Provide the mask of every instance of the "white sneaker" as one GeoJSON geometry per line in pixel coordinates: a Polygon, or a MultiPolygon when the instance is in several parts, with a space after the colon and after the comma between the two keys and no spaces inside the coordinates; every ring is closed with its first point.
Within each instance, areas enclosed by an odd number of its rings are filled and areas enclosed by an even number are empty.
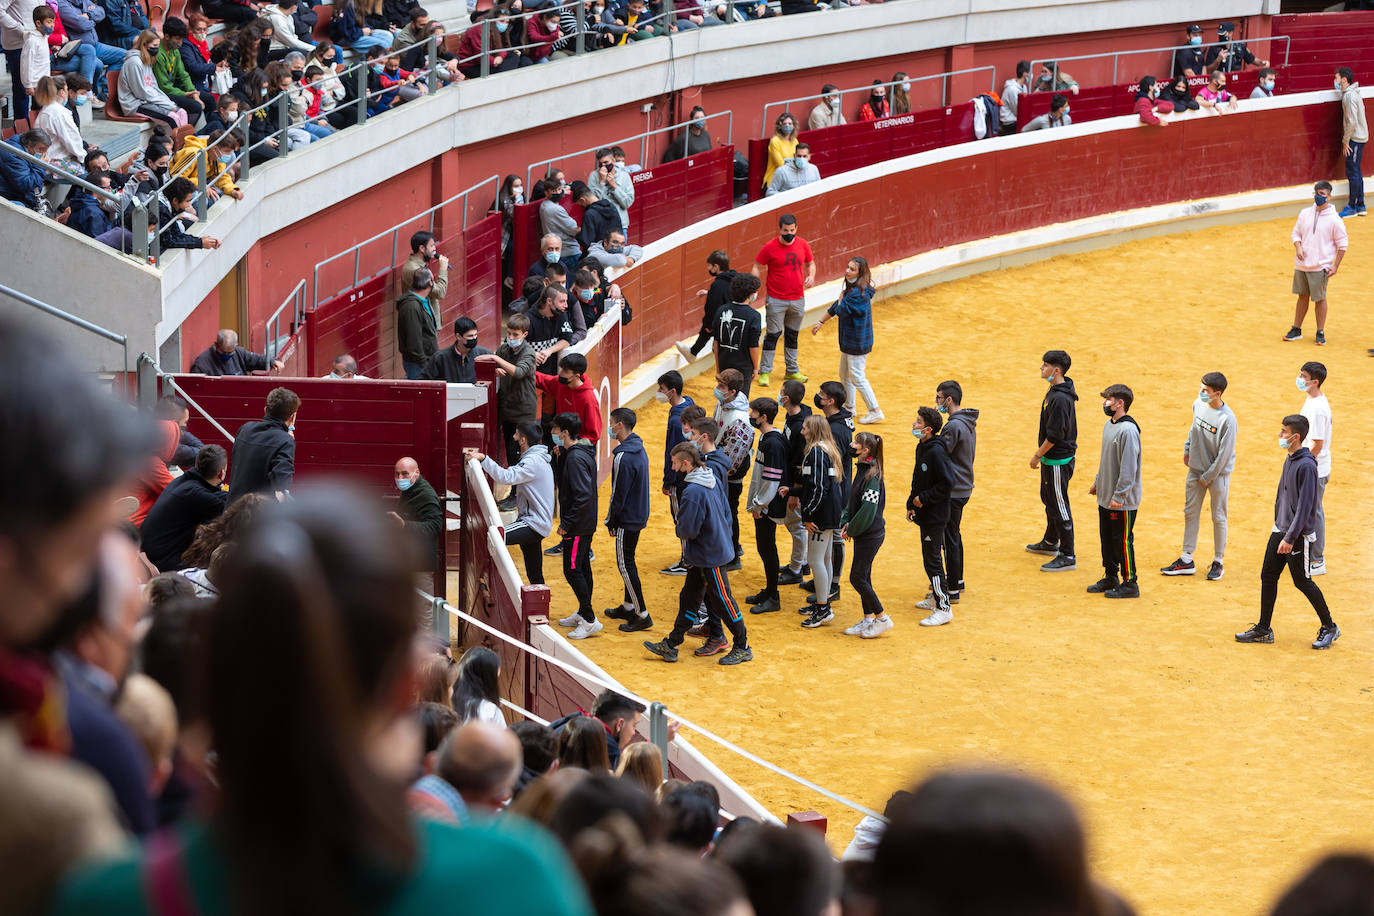
{"type": "Polygon", "coordinates": [[[937,605],[933,596],[927,596],[927,597],[915,605],[917,609],[932,610],[936,609],[937,605]]]}
{"type": "Polygon", "coordinates": [[[682,342],[675,343],[675,349],[679,352],[689,365],[697,359],[692,353],[690,347],[682,342]]]}
{"type": "Polygon", "coordinates": [[[602,631],[604,625],[599,621],[595,619],[591,621],[581,620],[568,636],[569,639],[575,639],[580,640],[596,634],[602,631]]]}
{"type": "Polygon", "coordinates": [[[931,627],[944,625],[950,623],[953,618],[952,611],[946,610],[936,610],[931,614],[919,622],[921,626],[931,627]]]}
{"type": "Polygon", "coordinates": [[[862,636],[868,628],[870,624],[871,618],[863,617],[857,622],[843,631],[844,635],[857,635],[862,636]]]}
{"type": "Polygon", "coordinates": [[[895,622],[887,614],[880,617],[871,619],[869,627],[860,635],[865,639],[871,639],[876,638],[890,630],[895,626],[895,622]]]}
{"type": "Polygon", "coordinates": [[[1321,576],[1326,574],[1326,566],[1323,558],[1323,560],[1312,563],[1309,568],[1309,576],[1312,577],[1321,576]]]}
{"type": "Polygon", "coordinates": [[[571,615],[557,621],[559,626],[571,628],[578,626],[584,619],[576,612],[571,615]]]}
{"type": "Polygon", "coordinates": [[[879,409],[869,411],[858,421],[862,424],[872,424],[884,421],[885,417],[884,413],[879,409]]]}

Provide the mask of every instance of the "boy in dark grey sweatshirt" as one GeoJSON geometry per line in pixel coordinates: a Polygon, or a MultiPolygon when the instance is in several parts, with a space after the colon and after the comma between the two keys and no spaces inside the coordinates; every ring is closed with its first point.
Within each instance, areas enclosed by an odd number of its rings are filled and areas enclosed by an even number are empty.
{"type": "MultiPolygon", "coordinates": [[[[976,425],[980,411],[961,407],[962,389],[960,382],[948,379],[937,386],[935,403],[938,411],[947,416],[940,435],[946,441],[952,476],[949,519],[945,529],[944,544],[946,571],[951,603],[957,603],[965,587],[964,572],[964,553],[961,530],[962,517],[974,487],[974,462],[976,451],[976,425]]],[[[916,606],[923,609],[934,609],[934,598],[930,596],[916,606]]]]}
{"type": "Polygon", "coordinates": [[[1311,603],[1321,622],[1313,649],[1327,649],[1341,634],[1333,620],[1322,592],[1312,580],[1309,567],[1317,507],[1317,465],[1315,457],[1302,444],[1310,429],[1307,419],[1299,414],[1284,417],[1278,442],[1287,453],[1275,501],[1274,524],[1264,557],[1261,575],[1261,619],[1246,631],[1235,634],[1236,641],[1247,643],[1274,643],[1271,623],[1278,581],[1285,566],[1289,569],[1295,585],[1311,603]]]}
{"type": "Polygon", "coordinates": [[[1139,598],[1133,531],[1142,494],[1140,430],[1135,420],[1127,413],[1133,401],[1133,392],[1125,384],[1114,384],[1101,392],[1104,413],[1109,417],[1103,432],[1098,473],[1088,492],[1097,496],[1104,577],[1086,589],[1090,593],[1100,593],[1109,598],[1139,598]]]}

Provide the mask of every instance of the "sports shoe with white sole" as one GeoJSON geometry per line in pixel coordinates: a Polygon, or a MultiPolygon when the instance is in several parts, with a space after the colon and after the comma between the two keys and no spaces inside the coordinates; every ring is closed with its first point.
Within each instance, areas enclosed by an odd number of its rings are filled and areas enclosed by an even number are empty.
{"type": "Polygon", "coordinates": [[[945,625],[951,622],[953,618],[952,611],[946,610],[937,610],[919,622],[921,626],[931,627],[945,625]]]}
{"type": "Polygon", "coordinates": [[[677,350],[683,357],[689,365],[695,361],[696,357],[691,351],[690,347],[683,343],[679,342],[674,345],[677,350]]]}
{"type": "Polygon", "coordinates": [[[1312,562],[1309,567],[1309,577],[1315,577],[1325,575],[1327,571],[1324,559],[1318,561],[1312,562]]]}
{"type": "Polygon", "coordinates": [[[568,634],[568,638],[580,640],[596,634],[602,631],[604,625],[598,620],[587,621],[583,620],[568,634]]]}
{"type": "Polygon", "coordinates": [[[576,612],[571,615],[557,621],[559,626],[571,628],[575,627],[584,619],[576,612]]]}
{"type": "Polygon", "coordinates": [[[1224,575],[1224,568],[1222,563],[1218,561],[1213,561],[1206,576],[1206,580],[1213,581],[1220,580],[1224,575]]]}
{"type": "Polygon", "coordinates": [[[1190,559],[1185,561],[1181,556],[1169,565],[1161,568],[1160,571],[1163,575],[1171,576],[1194,575],[1197,571],[1195,562],[1190,559]]]}
{"type": "Polygon", "coordinates": [[[871,410],[858,421],[862,424],[873,424],[885,421],[885,414],[880,410],[871,410]]]}
{"type": "Polygon", "coordinates": [[[806,628],[817,628],[834,619],[834,615],[832,610],[828,604],[826,605],[815,605],[813,610],[806,620],[802,621],[801,625],[806,628]]]}
{"type": "Polygon", "coordinates": [[[842,631],[846,635],[862,635],[868,628],[872,619],[868,617],[864,617],[854,624],[842,631]]]}
{"type": "Polygon", "coordinates": [[[861,634],[861,638],[868,639],[876,638],[889,631],[895,626],[895,622],[885,614],[877,618],[873,619],[869,627],[861,634]]]}

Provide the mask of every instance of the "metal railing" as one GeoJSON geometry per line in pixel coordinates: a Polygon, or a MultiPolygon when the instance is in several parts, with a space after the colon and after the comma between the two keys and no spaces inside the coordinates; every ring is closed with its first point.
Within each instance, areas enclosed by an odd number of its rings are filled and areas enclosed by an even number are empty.
{"type": "MultiPolygon", "coordinates": [[[[528,166],[525,178],[526,195],[528,196],[536,170],[541,170],[540,177],[548,172],[547,166],[557,165],[600,150],[640,140],[640,163],[644,163],[647,155],[647,142],[649,137],[671,131],[685,130],[691,127],[694,121],[689,120],[665,127],[647,131],[624,138],[610,141],[591,147],[536,162],[528,166]]],[[[705,121],[723,117],[727,119],[726,145],[731,144],[733,139],[733,113],[731,109],[704,116],[705,121]]]]}
{"type": "Polygon", "coordinates": [[[1267,42],[1270,43],[1281,40],[1285,43],[1283,64],[1277,66],[1287,67],[1291,45],[1291,37],[1284,35],[1278,36],[1265,36],[1246,40],[1233,39],[1228,41],[1204,43],[1197,45],[1188,44],[1156,48],[1108,52],[1032,61],[1032,74],[1036,74],[1041,64],[1052,64],[1055,84],[1059,77],[1059,64],[1066,62],[1107,59],[1112,58],[1112,85],[1119,81],[1119,64],[1121,58],[1134,55],[1170,53],[1169,75],[1172,76],[1177,66],[1177,55],[1179,51],[1225,47],[1241,44],[1249,45],[1267,42]]]}
{"type": "Polygon", "coordinates": [[[199,414],[229,442],[232,447],[237,438],[212,416],[190,395],[177,383],[173,374],[165,372],[148,353],[142,353],[138,358],[138,368],[141,376],[144,370],[150,371],[165,384],[192,409],[199,414]]]}
{"type": "Polygon", "coordinates": [[[265,327],[266,335],[266,344],[264,350],[269,366],[277,360],[283,341],[288,339],[299,330],[306,318],[306,280],[302,279],[278,308],[267,320],[265,327]],[[285,335],[281,335],[281,318],[288,305],[292,307],[290,324],[285,335]]]}
{"type": "Polygon", "coordinates": [[[462,200],[460,229],[466,229],[468,212],[467,197],[490,184],[494,186],[493,199],[495,198],[495,189],[499,187],[499,176],[493,175],[441,202],[355,245],[344,251],[318,262],[313,269],[311,311],[317,308],[320,303],[381,274],[396,267],[401,231],[428,217],[428,231],[433,232],[435,225],[435,214],[442,209],[462,200]],[[354,260],[351,283],[322,296],[320,288],[320,272],[325,266],[352,255],[354,260]],[[365,276],[361,276],[361,259],[363,248],[390,235],[391,254],[386,266],[365,276]]]}
{"type": "Polygon", "coordinates": [[[0,293],[20,303],[36,309],[104,339],[120,345],[123,351],[122,370],[127,373],[130,369],[128,358],[128,337],[117,333],[4,285],[0,285],[0,293]]]}
{"type": "Polygon", "coordinates": [[[969,68],[916,77],[911,77],[883,83],[872,83],[859,87],[838,90],[828,93],[824,92],[786,100],[770,102],[763,107],[763,137],[768,138],[774,135],[773,122],[769,120],[769,109],[781,107],[784,113],[790,113],[797,122],[797,133],[805,129],[806,117],[790,111],[791,106],[797,103],[808,102],[827,98],[834,95],[843,96],[847,94],[870,93],[874,88],[885,87],[889,89],[889,104],[891,88],[909,83],[915,83],[937,79],[941,80],[941,106],[950,104],[949,85],[949,77],[989,71],[991,89],[996,90],[996,68],[992,64],[978,67],[969,68]]]}

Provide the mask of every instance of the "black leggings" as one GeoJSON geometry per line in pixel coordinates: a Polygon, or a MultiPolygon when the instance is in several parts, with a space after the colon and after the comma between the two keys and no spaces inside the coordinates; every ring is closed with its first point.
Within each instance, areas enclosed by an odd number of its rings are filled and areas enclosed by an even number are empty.
{"type": "Polygon", "coordinates": [[[849,582],[860,597],[864,615],[882,615],[884,611],[871,582],[871,574],[873,561],[884,541],[885,535],[880,534],[876,536],[855,538],[850,539],[853,548],[849,582]]]}
{"type": "Polygon", "coordinates": [[[1302,537],[1292,545],[1292,553],[1278,554],[1278,548],[1284,537],[1282,532],[1273,532],[1266,548],[1261,574],[1261,613],[1259,623],[1264,628],[1270,628],[1277,592],[1278,583],[1285,565],[1289,570],[1295,586],[1307,598],[1324,626],[1331,626],[1333,622],[1324,595],[1312,579],[1309,570],[1311,542],[1302,537]]]}
{"type": "Polygon", "coordinates": [[[744,487],[744,480],[729,480],[727,489],[731,514],[733,548],[735,558],[739,559],[742,555],[742,548],[740,538],[740,529],[739,506],[744,487]]]}
{"type": "Polygon", "coordinates": [[[592,597],[594,585],[590,557],[592,535],[569,535],[563,539],[561,552],[564,576],[572,589],[578,601],[578,614],[586,621],[596,620],[592,605],[592,597]]]}
{"type": "Polygon", "coordinates": [[[754,521],[754,527],[757,551],[763,566],[766,579],[763,594],[769,597],[779,598],[778,581],[780,570],[776,539],[777,523],[765,514],[754,521]]]}
{"type": "Polygon", "coordinates": [[[528,584],[535,585],[545,584],[542,559],[542,536],[525,522],[517,521],[505,529],[505,544],[510,545],[519,545],[522,551],[528,584]]]}

